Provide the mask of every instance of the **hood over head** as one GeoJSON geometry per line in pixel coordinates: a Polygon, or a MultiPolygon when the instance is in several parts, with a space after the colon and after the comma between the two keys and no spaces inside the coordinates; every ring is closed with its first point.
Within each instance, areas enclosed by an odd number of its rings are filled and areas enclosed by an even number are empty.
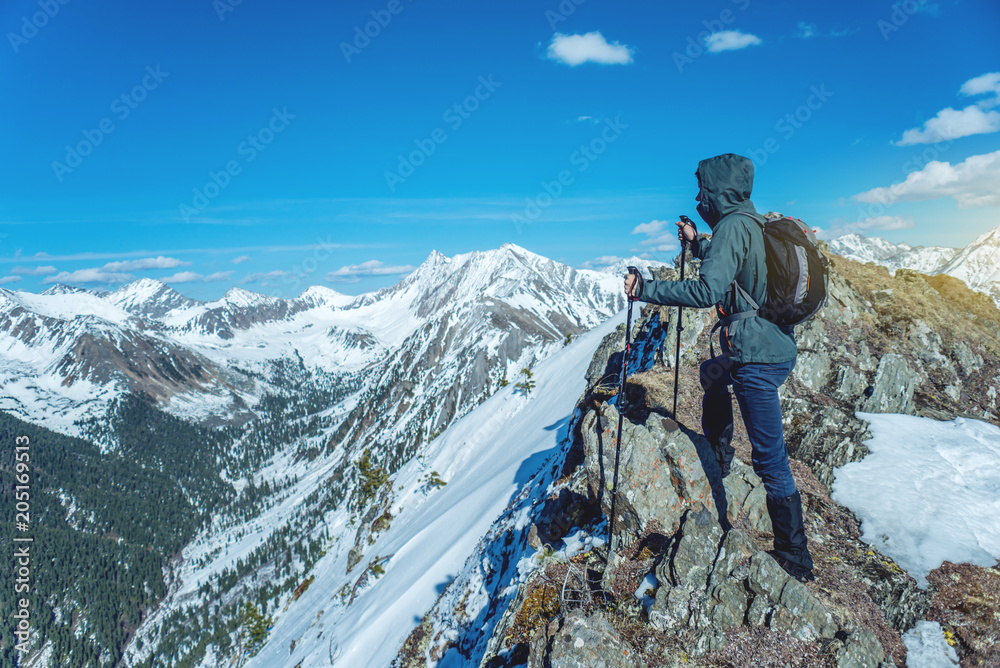
{"type": "Polygon", "coordinates": [[[700,161],[696,172],[701,196],[697,208],[698,214],[713,228],[725,216],[735,211],[756,212],[750,199],[753,184],[754,168],[753,163],[750,159],[736,154],[728,153],[700,161]]]}

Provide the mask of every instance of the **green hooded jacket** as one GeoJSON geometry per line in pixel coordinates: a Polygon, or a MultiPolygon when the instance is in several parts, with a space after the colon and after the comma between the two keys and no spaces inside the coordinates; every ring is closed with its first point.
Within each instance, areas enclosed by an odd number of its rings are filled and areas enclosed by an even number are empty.
{"type": "MultiPolygon", "coordinates": [[[[760,305],[766,297],[767,271],[762,227],[757,221],[762,220],[750,199],[754,175],[753,163],[747,158],[733,154],[726,154],[700,161],[696,174],[700,190],[699,213],[713,230],[711,240],[700,238],[691,244],[692,254],[702,260],[698,280],[640,282],[638,299],[655,304],[703,308],[715,306],[720,316],[753,310],[753,306],[730,287],[734,279],[760,305]]],[[[796,359],[797,350],[792,327],[780,327],[757,316],[734,321],[719,331],[722,353],[737,363],[779,363],[796,359]]]]}

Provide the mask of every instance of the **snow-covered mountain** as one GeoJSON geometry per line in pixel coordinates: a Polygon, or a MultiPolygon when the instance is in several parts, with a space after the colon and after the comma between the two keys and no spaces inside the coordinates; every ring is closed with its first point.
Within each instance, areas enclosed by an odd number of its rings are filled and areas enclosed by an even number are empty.
{"type": "Polygon", "coordinates": [[[831,252],[861,262],[869,262],[885,266],[893,273],[899,269],[908,269],[929,275],[946,274],[962,280],[969,288],[991,295],[1000,307],[1000,226],[980,236],[963,250],[943,247],[915,247],[905,243],[895,244],[877,237],[867,237],[855,233],[842,236],[827,243],[831,252]]]}
{"type": "Polygon", "coordinates": [[[982,235],[966,248],[959,253],[940,271],[960,279],[970,288],[986,292],[993,292],[995,297],[1000,297],[1000,226],[982,235]]]}
{"type": "Polygon", "coordinates": [[[6,389],[0,408],[67,433],[76,434],[75,421],[100,415],[114,397],[126,392],[148,395],[181,415],[191,415],[200,397],[239,422],[261,394],[275,388],[266,381],[275,361],[286,360],[330,374],[369,369],[377,387],[395,387],[402,381],[410,394],[425,391],[424,380],[441,393],[436,430],[476,403],[510,371],[516,371],[566,337],[589,329],[623,306],[619,281],[611,275],[570,268],[509,244],[497,250],[447,257],[435,252],[414,273],[395,286],[353,298],[317,285],[288,301],[232,287],[219,301],[201,302],[183,296],[158,281],[143,279],[109,293],[96,293],[58,285],[38,295],[0,289],[0,381],[6,389]]]}
{"type": "Polygon", "coordinates": [[[827,242],[831,252],[864,263],[873,263],[885,266],[893,273],[898,269],[905,268],[928,274],[937,273],[959,253],[959,249],[943,247],[932,247],[912,246],[906,243],[895,244],[879,237],[866,237],[856,233],[852,233],[827,242]]]}

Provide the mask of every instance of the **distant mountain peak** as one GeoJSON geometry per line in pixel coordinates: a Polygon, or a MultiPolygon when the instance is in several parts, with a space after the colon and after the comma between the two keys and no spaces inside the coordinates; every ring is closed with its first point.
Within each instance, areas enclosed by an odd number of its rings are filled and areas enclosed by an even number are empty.
{"type": "Polygon", "coordinates": [[[233,306],[242,307],[250,307],[263,304],[270,304],[281,300],[280,299],[259,293],[254,292],[235,286],[227,291],[220,301],[233,306]]]}
{"type": "Polygon", "coordinates": [[[65,284],[56,284],[38,294],[45,295],[55,295],[74,294],[89,292],[83,288],[78,287],[65,284]]]}

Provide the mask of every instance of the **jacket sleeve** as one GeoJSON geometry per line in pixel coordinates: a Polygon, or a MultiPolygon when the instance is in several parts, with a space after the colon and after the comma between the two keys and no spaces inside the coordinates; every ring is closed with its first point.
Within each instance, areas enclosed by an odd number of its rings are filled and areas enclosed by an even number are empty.
{"type": "Polygon", "coordinates": [[[680,281],[646,281],[638,298],[646,302],[670,306],[681,306],[703,308],[710,307],[720,302],[736,276],[741,258],[745,256],[749,243],[749,236],[744,225],[728,224],[717,229],[710,244],[702,251],[704,255],[698,280],[680,281]]]}
{"type": "Polygon", "coordinates": [[[705,255],[706,254],[711,243],[711,238],[707,235],[698,235],[690,244],[689,246],[693,256],[703,260],[705,255]]]}

